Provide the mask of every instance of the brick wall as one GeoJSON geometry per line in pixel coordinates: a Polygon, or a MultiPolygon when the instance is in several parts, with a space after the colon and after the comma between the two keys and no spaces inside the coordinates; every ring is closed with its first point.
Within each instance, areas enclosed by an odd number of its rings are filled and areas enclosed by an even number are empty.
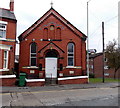
{"type": "Polygon", "coordinates": [[[64,80],[60,80],[59,79],[58,84],[81,84],[88,83],[88,79],[86,78],[82,78],[78,79],[74,79],[64,80]]]}
{"type": "MultiPolygon", "coordinates": [[[[96,78],[102,78],[103,76],[103,55],[102,55],[95,57],[93,63],[94,64],[93,67],[94,65],[93,71],[95,75],[96,78]]],[[[104,69],[104,73],[108,74],[110,75],[104,77],[108,78],[114,78],[114,69],[110,68],[111,69],[104,69]]],[[[119,74],[120,72],[120,68],[116,73],[116,78],[120,78],[119,74]]],[[[107,62],[105,62],[105,65],[107,65],[107,62]]]]}
{"type": "Polygon", "coordinates": [[[31,86],[29,87],[34,86],[44,86],[45,84],[45,82],[41,81],[43,82],[28,82],[27,81],[26,86],[31,86]]]}
{"type": "Polygon", "coordinates": [[[0,77],[0,82],[2,82],[2,85],[0,86],[15,86],[16,78],[5,78],[1,79],[0,77]]]}

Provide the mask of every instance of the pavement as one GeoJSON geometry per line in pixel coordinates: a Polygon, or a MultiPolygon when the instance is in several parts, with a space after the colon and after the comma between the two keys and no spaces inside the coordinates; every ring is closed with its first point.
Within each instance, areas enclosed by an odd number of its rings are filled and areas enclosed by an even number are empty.
{"type": "Polygon", "coordinates": [[[15,93],[22,92],[27,92],[42,91],[46,91],[59,90],[63,90],[78,89],[83,89],[98,88],[113,88],[120,87],[120,85],[117,81],[117,83],[96,83],[82,84],[74,84],[60,85],[51,85],[36,87],[0,87],[0,93],[14,93],[17,92],[15,93]]]}

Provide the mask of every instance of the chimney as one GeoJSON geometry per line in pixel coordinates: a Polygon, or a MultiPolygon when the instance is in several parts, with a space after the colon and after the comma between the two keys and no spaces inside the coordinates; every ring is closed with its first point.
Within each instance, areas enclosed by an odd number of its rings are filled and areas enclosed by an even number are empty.
{"type": "Polygon", "coordinates": [[[14,0],[10,0],[10,11],[14,11],[14,0]]]}

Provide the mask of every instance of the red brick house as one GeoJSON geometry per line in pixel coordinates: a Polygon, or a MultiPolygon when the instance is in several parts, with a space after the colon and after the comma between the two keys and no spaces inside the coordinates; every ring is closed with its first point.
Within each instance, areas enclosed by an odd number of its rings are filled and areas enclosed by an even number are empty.
{"type": "Polygon", "coordinates": [[[55,10],[51,7],[51,9],[49,10],[39,19],[19,36],[20,46],[19,68],[19,72],[25,72],[27,75],[26,81],[28,86],[38,85],[39,86],[41,85],[53,83],[58,84],[62,84],[87,83],[88,78],[85,73],[86,69],[86,42],[85,44],[86,37],[82,32],[75,27],[68,21],[55,10]]]}
{"type": "Polygon", "coordinates": [[[10,0],[10,9],[8,9],[0,8],[0,80],[1,80],[4,82],[1,84],[6,85],[13,85],[14,82],[15,84],[15,75],[13,75],[14,65],[15,54],[16,38],[16,27],[17,21],[14,14],[14,0],[10,0]]]}
{"type": "MultiPolygon", "coordinates": [[[[91,69],[89,69],[91,74],[94,74],[95,76],[95,78],[102,78],[103,76],[103,53],[94,53],[96,54],[92,54],[88,57],[90,57],[89,61],[90,63],[89,62],[90,66],[89,64],[90,68],[91,69]]],[[[104,76],[107,78],[114,78],[114,69],[108,67],[107,63],[107,59],[105,57],[104,66],[104,76]]],[[[119,78],[119,76],[120,68],[117,72],[116,77],[119,78]]]]}

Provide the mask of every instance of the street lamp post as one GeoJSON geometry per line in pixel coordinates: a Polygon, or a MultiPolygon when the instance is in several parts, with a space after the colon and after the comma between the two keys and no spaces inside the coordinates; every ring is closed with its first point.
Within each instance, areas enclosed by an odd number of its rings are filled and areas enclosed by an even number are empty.
{"type": "Polygon", "coordinates": [[[87,3],[87,70],[88,82],[89,84],[89,56],[88,52],[89,48],[89,13],[88,9],[89,11],[88,4],[91,0],[89,0],[87,3]]]}

